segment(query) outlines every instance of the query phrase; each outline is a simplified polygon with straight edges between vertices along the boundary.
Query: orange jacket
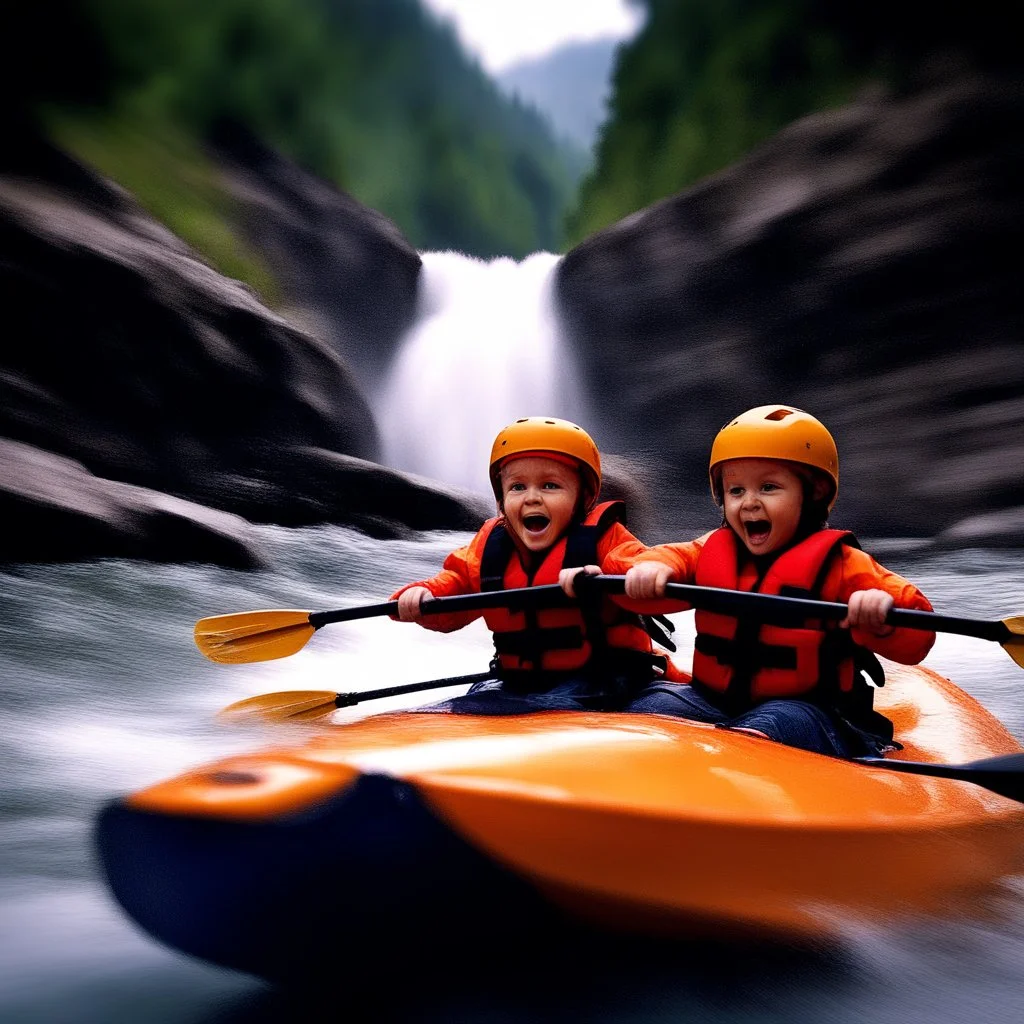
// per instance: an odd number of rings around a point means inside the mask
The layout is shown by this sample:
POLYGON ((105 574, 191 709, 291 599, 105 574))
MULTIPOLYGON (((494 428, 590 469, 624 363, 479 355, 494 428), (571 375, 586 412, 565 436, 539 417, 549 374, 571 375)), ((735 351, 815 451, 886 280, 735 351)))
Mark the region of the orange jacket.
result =
MULTIPOLYGON (((913 584, 882 566, 862 549, 842 545, 823 579, 818 597, 822 600, 847 603, 855 591, 879 588, 893 596, 896 607, 932 611, 930 601, 913 584)), ((694 583, 699 555, 714 531, 694 541, 659 545, 640 552, 613 552, 603 570, 610 574, 622 574, 635 564, 646 561, 658 561, 673 568, 673 582, 694 583)), ((898 628, 885 637, 857 629, 850 630, 852 641, 885 658, 904 664, 917 664, 927 655, 935 641, 935 633, 907 628, 898 628)), ((743 557, 744 547, 738 568, 736 589, 750 591, 757 584, 758 568, 752 558, 743 557)), ((642 612, 669 613, 688 607, 677 600, 631 602, 628 606, 642 612)))
MULTIPOLYGON (((446 632, 459 629, 481 616, 493 633, 502 668, 508 670, 574 671, 585 665, 592 651, 591 636, 580 646, 557 647, 557 632, 548 632, 555 644, 542 653, 539 665, 522 651, 516 637, 526 634, 529 613, 534 631, 581 631, 585 639, 592 626, 585 622, 578 606, 515 612, 501 608, 428 616, 418 621, 426 628, 446 632)), ((392 595, 392 599, 414 586, 426 587, 435 598, 481 592, 481 567, 488 539, 503 520, 497 517, 485 523, 468 545, 453 552, 446 558, 442 572, 432 578, 407 584, 392 595)), ((604 598, 600 603, 600 619, 604 632, 603 641, 610 647, 649 654, 655 653, 650 637, 637 623, 635 614, 627 613, 615 602, 604 598)), ((556 583, 566 553, 566 536, 550 548, 532 573, 526 569, 517 551, 512 550, 503 574, 502 585, 504 589, 556 583)), ((618 558, 632 558, 646 548, 620 521, 614 521, 597 540, 597 563, 603 570, 613 551, 618 558)), ((585 525, 593 525, 608 508, 608 504, 597 507, 585 521, 585 525)), ((670 668, 666 677, 677 678, 678 672, 670 668)))

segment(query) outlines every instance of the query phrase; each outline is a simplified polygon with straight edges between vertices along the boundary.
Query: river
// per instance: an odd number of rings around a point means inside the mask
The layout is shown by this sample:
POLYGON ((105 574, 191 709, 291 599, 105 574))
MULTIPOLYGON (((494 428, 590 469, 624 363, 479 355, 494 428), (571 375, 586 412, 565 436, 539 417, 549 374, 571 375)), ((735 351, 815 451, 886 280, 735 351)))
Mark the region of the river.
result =
MULTIPOLYGON (((4 766, 0 855, 0 1021, 91 1024, 124 1020, 161 1024, 292 1019, 297 1008, 256 980, 191 961, 142 935, 110 899, 99 877, 91 843, 92 818, 103 801, 227 752, 268 744, 272 735, 262 727, 241 727, 216 719, 218 709, 246 695, 292 688, 360 689, 478 670, 489 660, 489 639, 480 622, 447 636, 382 619, 325 627, 297 656, 255 665, 223 666, 204 661, 191 642, 193 621, 207 614, 264 607, 331 608, 379 600, 404 581, 434 571, 461 535, 435 534, 418 540, 381 542, 342 528, 291 530, 262 528, 273 565, 260 573, 115 561, 15 568, 0 575, 0 749, 4 766)), ((571 978, 554 1003, 521 984, 482 993, 440 984, 401 1020, 456 1020, 729 1021, 1014 1022, 1024 1019, 1024 889, 1012 883, 998 896, 996 916, 984 923, 930 919, 852 936, 843 950, 811 955, 766 947, 745 953, 738 964, 709 964, 699 946, 665 960, 645 955, 602 970, 585 985, 571 978)), ((991 619, 1022 609, 1018 557, 1007 552, 965 552, 952 555, 886 555, 887 564, 918 582, 939 610, 991 619)), ((969 690, 1024 740, 1022 673, 996 644, 943 635, 926 662, 969 690)), ((339 712, 350 717, 438 697, 436 691, 339 712)), ((692 635, 689 615, 676 616, 684 646, 692 635)), ((447 936, 457 966, 459 938, 447 936)), ((338 1016, 346 1015, 341 978, 338 1016)))

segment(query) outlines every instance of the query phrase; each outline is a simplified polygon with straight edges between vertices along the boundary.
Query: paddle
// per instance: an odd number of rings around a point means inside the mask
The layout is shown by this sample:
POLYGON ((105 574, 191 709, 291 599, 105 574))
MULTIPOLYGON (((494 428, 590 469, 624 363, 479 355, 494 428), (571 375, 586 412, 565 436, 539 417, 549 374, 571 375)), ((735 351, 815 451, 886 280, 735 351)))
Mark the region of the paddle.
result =
POLYGON ((1024 754, 1018 753, 993 757, 959 765, 905 761, 874 757, 863 757, 851 759, 860 764, 901 772, 959 780, 973 783, 1005 797, 1024 803, 1024 754))
MULTIPOLYGON (((221 663, 248 663, 290 656, 303 648, 317 629, 328 624, 397 614, 398 601, 391 601, 373 605, 353 607, 331 611, 267 610, 225 614, 203 618, 195 624, 194 636, 197 647, 210 660, 221 663)), ((571 603, 557 583, 545 585, 423 600, 420 614, 427 615, 500 607, 516 610, 533 606, 554 606, 571 603)))
MULTIPOLYGON (((841 620, 847 616, 847 604, 685 584, 668 583, 665 589, 667 597, 675 598, 702 609, 734 616, 747 616, 780 625, 798 624, 810 619, 841 620)), ((886 617, 887 624, 899 627, 969 636, 999 643, 1017 665, 1024 668, 1024 615, 1000 620, 984 620, 956 617, 926 611, 893 608, 886 617)), ((581 578, 577 576, 576 585, 596 584, 609 593, 624 594, 624 576, 601 575, 581 578)))
POLYGON ((337 709, 353 706, 364 701, 388 697, 430 689, 437 689, 460 685, 468 685, 495 677, 491 670, 467 675, 392 686, 369 691, 334 693, 330 691, 284 691, 250 697, 231 704, 219 713, 223 716, 258 716, 272 721, 289 720, 312 720, 327 716, 337 709))

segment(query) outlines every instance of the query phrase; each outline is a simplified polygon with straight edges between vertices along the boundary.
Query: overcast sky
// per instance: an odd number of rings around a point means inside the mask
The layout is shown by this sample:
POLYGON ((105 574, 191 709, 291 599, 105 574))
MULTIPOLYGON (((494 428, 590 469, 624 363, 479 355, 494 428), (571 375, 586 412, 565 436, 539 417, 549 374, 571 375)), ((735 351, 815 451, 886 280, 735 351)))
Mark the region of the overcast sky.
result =
POLYGON ((453 21, 465 49, 477 57, 486 71, 494 74, 523 59, 545 55, 564 43, 605 37, 626 38, 633 35, 640 25, 643 12, 623 0, 423 0, 425 6, 453 21))

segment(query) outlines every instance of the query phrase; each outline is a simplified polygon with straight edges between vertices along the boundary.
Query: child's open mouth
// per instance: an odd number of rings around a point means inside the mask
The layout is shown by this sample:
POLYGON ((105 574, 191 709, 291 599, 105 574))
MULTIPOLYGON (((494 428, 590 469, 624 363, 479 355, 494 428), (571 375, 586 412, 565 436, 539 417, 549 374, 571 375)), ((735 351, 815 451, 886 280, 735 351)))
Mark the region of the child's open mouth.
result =
POLYGON ((753 521, 744 521, 743 526, 748 539, 752 545, 759 545, 767 539, 771 531, 771 523, 766 520, 757 520, 753 521))
POLYGON ((550 518, 542 514, 535 513, 523 516, 523 524, 528 533, 541 533, 546 529, 550 522, 550 518))

